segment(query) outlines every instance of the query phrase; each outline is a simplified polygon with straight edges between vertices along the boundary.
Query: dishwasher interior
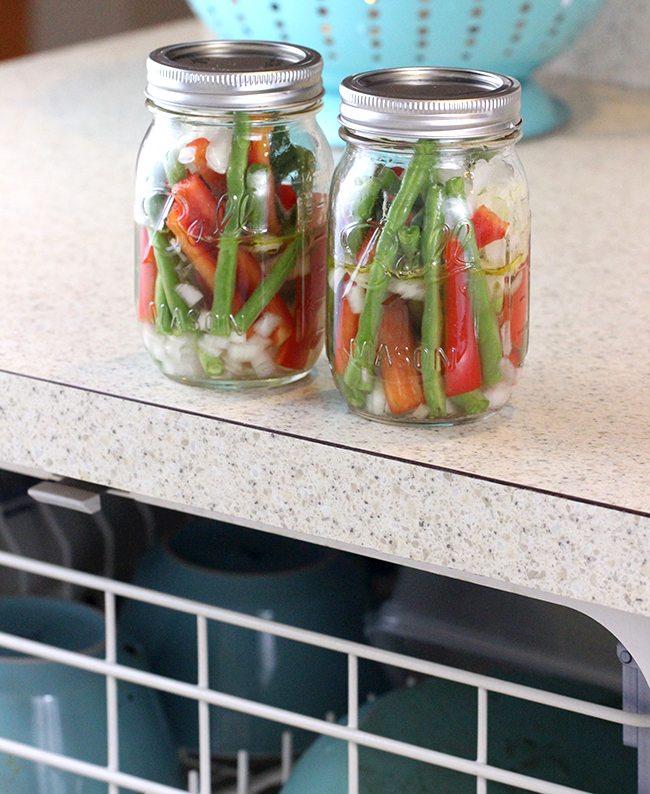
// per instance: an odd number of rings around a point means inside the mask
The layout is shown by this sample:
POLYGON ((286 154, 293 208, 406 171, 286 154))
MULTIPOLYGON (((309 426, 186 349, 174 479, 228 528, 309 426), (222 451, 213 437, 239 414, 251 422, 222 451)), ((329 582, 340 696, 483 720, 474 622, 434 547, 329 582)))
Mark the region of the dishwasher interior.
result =
POLYGON ((75 510, 57 505, 56 490, 27 476, 0 471, 0 791, 15 794, 181 794, 273 794, 452 794, 530 791, 551 794, 647 794, 647 756, 637 751, 650 732, 650 718, 641 706, 648 688, 627 652, 608 631, 589 618, 569 608, 297 540, 146 504, 104 491, 92 508, 82 501, 75 510))

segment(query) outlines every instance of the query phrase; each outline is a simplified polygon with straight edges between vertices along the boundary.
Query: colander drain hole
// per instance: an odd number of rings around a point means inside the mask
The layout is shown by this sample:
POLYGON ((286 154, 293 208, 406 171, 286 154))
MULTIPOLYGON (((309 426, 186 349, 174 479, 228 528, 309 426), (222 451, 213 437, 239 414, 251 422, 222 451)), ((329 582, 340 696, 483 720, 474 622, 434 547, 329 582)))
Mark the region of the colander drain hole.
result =
POLYGON ((510 59, 515 53, 516 47, 521 43, 523 32, 528 23, 528 18, 533 6, 532 2, 523 2, 519 7, 517 16, 514 23, 512 31, 509 37, 509 41, 508 45, 503 51, 503 56, 510 59))
POLYGON ((270 2, 269 7, 273 18, 273 22, 278 31, 278 38, 283 41, 289 41, 289 36, 286 30, 285 22, 281 15, 281 5, 278 1, 270 2))
POLYGON ((337 55, 335 48, 336 44, 332 26, 326 19, 329 13, 327 6, 322 2, 317 9, 317 14, 325 19, 320 26, 320 32, 322 36, 323 45, 326 49, 326 58, 330 60, 336 60, 337 55))
POLYGON ((471 50, 476 46, 477 40, 481 27, 478 21, 483 13, 483 9, 480 4, 482 0, 476 0, 476 4, 470 9, 470 19, 466 29, 466 37, 464 41, 464 49, 460 56, 462 61, 467 61, 471 60, 472 56, 471 50))
MULTIPOLYGON (((236 13, 235 17, 240 26, 241 32, 244 37, 249 37, 252 35, 252 31, 248 23, 246 16, 240 6, 239 9, 236 13)), ((238 6, 238 0, 231 0, 233 6, 238 6)))

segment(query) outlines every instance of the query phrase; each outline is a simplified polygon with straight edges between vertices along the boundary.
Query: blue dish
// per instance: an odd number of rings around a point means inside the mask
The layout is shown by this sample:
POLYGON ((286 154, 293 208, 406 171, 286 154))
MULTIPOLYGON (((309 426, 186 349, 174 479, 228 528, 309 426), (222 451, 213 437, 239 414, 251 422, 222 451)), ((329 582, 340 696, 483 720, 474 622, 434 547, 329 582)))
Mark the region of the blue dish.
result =
MULTIPOLYGON (((214 521, 197 520, 176 534, 163 546, 149 553, 139 567, 135 579, 136 584, 206 603, 353 640, 363 641, 363 617, 370 604, 366 570, 360 559, 314 545, 214 521)), ((208 632, 210 688, 321 718, 329 709, 340 715, 347 710, 347 663, 345 655, 211 621, 208 632)), ((141 640, 155 672, 184 681, 197 682, 196 621, 192 616, 128 600, 121 607, 119 627, 141 640)), ((213 753, 228 757, 245 748, 256 757, 278 756, 280 751, 283 726, 223 709, 210 708, 211 744, 213 753)), ((167 695, 163 700, 178 743, 193 753, 198 749, 197 703, 167 695)), ((383 680, 376 667, 365 669, 364 687, 376 689, 383 680)), ((311 734, 295 732, 295 746, 301 750, 313 738, 311 734)))
MULTIPOLYGON (((96 674, 30 657, 0 648, 0 736, 100 765, 107 764, 106 703, 106 686, 104 678, 96 674)), ((171 785, 179 785, 182 781, 175 748, 157 694, 151 690, 122 682, 118 686, 120 770, 125 772, 171 785)), ((101 613, 77 603, 37 597, 7 597, 0 599, 0 630, 61 648, 95 656, 103 655, 104 623, 101 613)), ((17 794, 106 794, 106 784, 0 753, 0 792, 17 794)), ((143 659, 132 645, 119 648, 119 662, 142 668, 146 667, 143 659)))
POLYGON ((526 135, 530 137, 550 131, 565 121, 569 114, 566 106, 546 93, 531 77, 535 69, 569 47, 579 33, 603 5, 604 0, 546 0, 534 2, 519 0, 439 0, 425 4, 418 0, 401 0, 397 2, 350 2, 346 0, 322 0, 314 4, 298 0, 281 0, 266 6, 262 11, 254 0, 219 2, 212 0, 187 0, 189 6, 217 37, 228 39, 255 39, 288 40, 315 48, 323 54, 325 63, 323 75, 326 92, 325 108, 319 119, 331 143, 338 144, 338 84, 348 74, 386 67, 428 65, 478 68, 501 72, 517 77, 523 83, 523 115, 526 135))
MULTIPOLYGON (((598 794, 636 794, 636 751, 623 746, 620 726, 591 719, 560 710, 499 695, 489 695, 490 721, 488 763, 527 775, 598 794)), ((437 679, 431 679, 412 688, 395 690, 360 711, 360 725, 362 730, 470 759, 476 759, 476 692, 475 688, 437 679)), ((475 778, 449 770, 381 752, 359 747, 360 794, 394 794, 401 791, 410 794, 473 794, 477 791, 475 778)), ((301 758, 281 794, 347 794, 347 750, 343 742, 323 736, 317 740, 301 758)), ((503 794, 513 791, 512 787, 489 782, 489 794, 503 794)))

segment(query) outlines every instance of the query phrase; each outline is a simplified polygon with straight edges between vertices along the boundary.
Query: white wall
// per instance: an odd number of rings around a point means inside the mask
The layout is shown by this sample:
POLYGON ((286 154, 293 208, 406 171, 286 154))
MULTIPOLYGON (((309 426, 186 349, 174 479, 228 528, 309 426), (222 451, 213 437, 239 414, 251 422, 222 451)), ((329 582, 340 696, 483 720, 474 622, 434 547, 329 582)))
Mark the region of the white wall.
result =
POLYGON ((545 73, 568 73, 590 78, 598 81, 611 82, 650 89, 650 0, 609 0, 589 28, 582 34, 571 49, 545 68, 545 73))

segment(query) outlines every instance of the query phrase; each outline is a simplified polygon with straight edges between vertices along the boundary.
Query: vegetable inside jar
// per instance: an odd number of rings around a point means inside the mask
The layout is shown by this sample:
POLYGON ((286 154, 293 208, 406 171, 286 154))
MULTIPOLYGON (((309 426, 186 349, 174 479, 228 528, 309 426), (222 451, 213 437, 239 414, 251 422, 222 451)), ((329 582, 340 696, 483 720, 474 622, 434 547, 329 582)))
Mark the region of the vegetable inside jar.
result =
POLYGON ((209 41, 160 48, 149 55, 147 97, 154 119, 145 137, 138 158, 135 205, 137 265, 137 309, 145 346, 158 367, 172 379, 192 384, 228 388, 285 384, 307 375, 322 349, 325 317, 327 194, 333 165, 331 152, 315 118, 322 102, 321 56, 308 48, 268 42, 209 41))
POLYGON ((396 422, 452 424, 495 412, 509 401, 528 346, 530 223, 527 183, 514 145, 520 136, 520 87, 516 80, 502 75, 465 69, 407 68, 381 70, 346 78, 341 85, 341 134, 347 146, 334 174, 330 202, 330 229, 328 249, 328 355, 337 387, 353 410, 369 418, 396 422))

